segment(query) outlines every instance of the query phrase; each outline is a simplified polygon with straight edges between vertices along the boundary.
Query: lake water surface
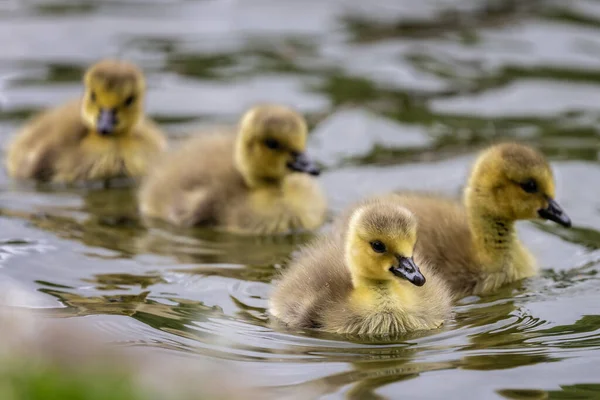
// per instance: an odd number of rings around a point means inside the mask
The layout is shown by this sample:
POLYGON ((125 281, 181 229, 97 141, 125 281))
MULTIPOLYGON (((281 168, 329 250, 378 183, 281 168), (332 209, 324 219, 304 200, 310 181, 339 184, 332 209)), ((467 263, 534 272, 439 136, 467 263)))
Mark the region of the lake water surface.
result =
POLYGON ((281 332, 270 327, 265 309, 272 282, 292 251, 309 236, 262 239, 240 238, 203 230, 145 229, 138 224, 132 192, 127 189, 51 189, 17 186, 0 172, 0 277, 17 281, 40 299, 26 306, 43 308, 43 313, 56 318, 77 317, 113 336, 115 343, 161 350, 174 357, 218 358, 254 376, 254 383, 277 395, 334 398, 417 398, 600 399, 600 133, 600 1, 385 0, 380 2, 296 0, 1 0, 0 5, 0 141, 4 147, 16 128, 35 112, 80 94, 80 75, 89 64, 104 56, 129 58, 144 67, 149 84, 147 111, 169 131, 174 143, 200 127, 235 122, 241 113, 256 102, 282 102, 305 113, 311 124, 310 150, 327 168, 321 179, 329 198, 332 215, 359 197, 393 189, 426 189, 458 196, 475 153, 493 140, 514 139, 538 146, 550 159, 556 172, 558 199, 574 221, 573 229, 538 223, 521 223, 519 232, 544 268, 540 276, 507 287, 490 297, 468 297, 455 307, 455 319, 443 329, 392 343, 361 343, 304 332, 281 332))

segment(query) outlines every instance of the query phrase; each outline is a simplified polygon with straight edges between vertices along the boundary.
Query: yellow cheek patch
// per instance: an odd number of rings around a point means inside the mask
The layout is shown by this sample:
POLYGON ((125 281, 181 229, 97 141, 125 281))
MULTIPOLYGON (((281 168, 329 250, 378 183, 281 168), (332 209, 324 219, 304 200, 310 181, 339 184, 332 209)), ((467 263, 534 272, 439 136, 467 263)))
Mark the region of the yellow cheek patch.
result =
POLYGON ((406 242, 402 242, 397 244, 395 249, 397 254, 399 254, 405 257, 412 257, 414 247, 413 243, 406 242))
POLYGON ((96 97, 95 103, 102 108, 118 108, 124 106, 125 100, 130 96, 136 94, 136 88, 133 82, 126 82, 116 85, 102 79, 96 79, 91 82, 89 86, 89 90, 94 92, 96 97))
POLYGON ((293 140, 289 140, 286 142, 288 142, 286 146, 291 152, 300 153, 304 152, 306 149, 306 142, 305 137, 304 137, 296 136, 298 137, 289 138, 293 140))
POLYGON ((543 193, 552 198, 556 197, 555 196, 555 185, 554 180, 551 174, 547 172, 545 180, 543 182, 542 187, 543 193))
POLYGON ((410 229, 410 232, 396 235, 390 239, 390 242, 393 243, 393 248, 389 249, 397 254, 400 254, 406 257, 411 257, 416 243, 416 229, 410 229))

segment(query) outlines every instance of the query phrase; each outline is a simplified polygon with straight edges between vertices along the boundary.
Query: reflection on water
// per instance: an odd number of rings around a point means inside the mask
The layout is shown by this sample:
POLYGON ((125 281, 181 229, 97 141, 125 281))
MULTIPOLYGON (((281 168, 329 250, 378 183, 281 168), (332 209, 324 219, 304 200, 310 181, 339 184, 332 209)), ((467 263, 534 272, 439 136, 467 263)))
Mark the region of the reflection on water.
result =
POLYGON ((311 128, 310 151, 326 168, 322 179, 334 214, 351 201, 371 193, 400 188, 434 190, 458 197, 474 153, 494 140, 515 139, 538 146, 554 163, 560 201, 575 221, 571 230, 540 223, 522 223, 520 233, 544 269, 540 276, 506 287, 488 298, 468 297, 455 307, 454 321, 438 331, 408 336, 386 343, 365 342, 309 331, 288 331, 270 322, 265 311, 272 282, 286 266, 289 255, 312 235, 248 238, 205 230, 143 224, 135 208, 135 192, 127 188, 60 188, 17 185, 0 174, 0 216, 4 233, 0 248, 0 275, 14 278, 44 298, 42 314, 57 318, 87 316, 127 346, 156 347, 181 354, 223 359, 258 374, 257 384, 279 398, 302 390, 306 397, 357 398, 437 397, 441 392, 452 398, 599 398, 597 367, 600 357, 600 242, 599 161, 600 2, 575 0, 569 2, 468 0, 386 1, 368 5, 352 0, 331 2, 262 0, 253 2, 182 0, 140 2, 131 0, 73 1, 0 1, 0 133, 3 147, 16 127, 37 110, 80 94, 80 76, 88 64, 103 56, 122 56, 141 64, 149 77, 148 110, 178 141, 199 127, 234 122, 245 108, 259 101, 289 103, 306 114, 311 128))
POLYGON ((510 390, 510 389, 498 391, 498 394, 508 399, 588 399, 598 398, 600 395, 600 385, 596 384, 576 384, 574 385, 561 385, 561 390, 550 390, 548 391, 523 389, 519 390, 510 390))

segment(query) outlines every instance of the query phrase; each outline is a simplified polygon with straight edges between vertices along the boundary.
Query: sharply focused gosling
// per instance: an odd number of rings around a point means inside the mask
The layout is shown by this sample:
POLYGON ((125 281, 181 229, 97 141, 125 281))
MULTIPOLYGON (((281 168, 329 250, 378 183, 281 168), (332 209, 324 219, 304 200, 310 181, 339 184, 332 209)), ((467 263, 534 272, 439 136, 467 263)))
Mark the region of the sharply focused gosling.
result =
POLYGON ((302 250, 284 273, 271 298, 269 312, 292 328, 316 328, 333 333, 366 336, 396 335, 414 331, 439 328, 449 316, 451 297, 443 281, 428 270, 422 254, 413 252, 417 238, 417 220, 411 212, 392 201, 384 199, 366 200, 353 208, 342 232, 335 231, 316 239, 302 250))
POLYGON ((90 67, 84 76, 85 92, 81 99, 69 102, 57 108, 48 110, 35 117, 18 133, 8 148, 6 164, 9 175, 15 178, 66 183, 86 181, 106 181, 112 178, 130 177, 135 178, 143 176, 159 154, 166 148, 166 139, 154 123, 143 116, 143 105, 145 90, 144 77, 140 69, 134 65, 124 61, 104 60, 90 67))
POLYGON ((545 158, 534 149, 518 144, 509 143, 494 146, 483 152, 475 162, 464 193, 464 206, 447 199, 414 193, 400 194, 397 203, 412 211, 419 220, 419 239, 416 250, 427 255, 433 269, 446 279, 456 297, 474 294, 484 294, 495 290, 505 284, 535 275, 537 271, 535 260, 518 238, 515 227, 515 221, 539 218, 551 220, 565 227, 571 227, 571 221, 555 200, 555 186, 552 172, 545 158))
POLYGON ((177 150, 169 154, 148 176, 143 183, 139 195, 140 211, 146 218, 163 220, 179 226, 211 226, 231 232, 246 234, 277 234, 315 229, 323 223, 327 204, 316 179, 311 175, 319 175, 319 169, 310 161, 305 152, 307 133, 307 127, 304 118, 287 107, 276 105, 261 105, 251 109, 243 116, 236 135, 223 132, 199 135, 186 142, 177 150))

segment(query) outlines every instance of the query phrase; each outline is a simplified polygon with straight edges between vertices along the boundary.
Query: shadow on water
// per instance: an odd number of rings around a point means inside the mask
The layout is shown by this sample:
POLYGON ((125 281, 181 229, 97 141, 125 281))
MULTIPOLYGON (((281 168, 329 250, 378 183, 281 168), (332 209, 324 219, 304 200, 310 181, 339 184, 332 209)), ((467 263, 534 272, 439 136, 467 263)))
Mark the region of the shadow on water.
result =
POLYGON ((137 214, 134 189, 20 187, 0 175, 0 214, 6 239, 0 243, 0 276, 9 276, 58 303, 37 311, 55 318, 88 316, 114 332, 122 345, 159 347, 176 352, 227 359, 264 376, 257 384, 282 397, 302 390, 308 397, 361 398, 429 397, 500 396, 510 399, 599 398, 599 379, 593 366, 600 356, 600 278, 600 209, 598 197, 600 142, 598 138, 600 66, 597 37, 600 26, 600 5, 590 1, 452 1, 438 2, 385 1, 368 7, 359 1, 313 2, 289 1, 284 7, 270 0, 253 3, 188 0, 141 2, 125 0, 91 2, 50 0, 0 4, 0 45, 0 140, 4 148, 14 129, 37 111, 80 94, 80 78, 87 65, 102 56, 123 56, 141 64, 148 76, 148 110, 178 141, 199 126, 235 122, 243 110, 255 102, 272 101, 294 105, 306 115, 311 129, 311 151, 326 168, 322 178, 334 214, 351 201, 375 192, 394 189, 434 190, 457 196, 475 152, 492 142, 515 139, 540 148, 555 165, 558 197, 575 222, 572 230, 541 223, 525 223, 519 232, 541 262, 541 275, 507 287, 490 296, 464 298, 455 308, 453 321, 440 330, 380 342, 326 335, 313 331, 291 332, 270 321, 266 311, 271 283, 284 268, 291 253, 312 238, 312 234, 264 238, 239 237, 205 229, 181 229, 142 222, 137 214))

